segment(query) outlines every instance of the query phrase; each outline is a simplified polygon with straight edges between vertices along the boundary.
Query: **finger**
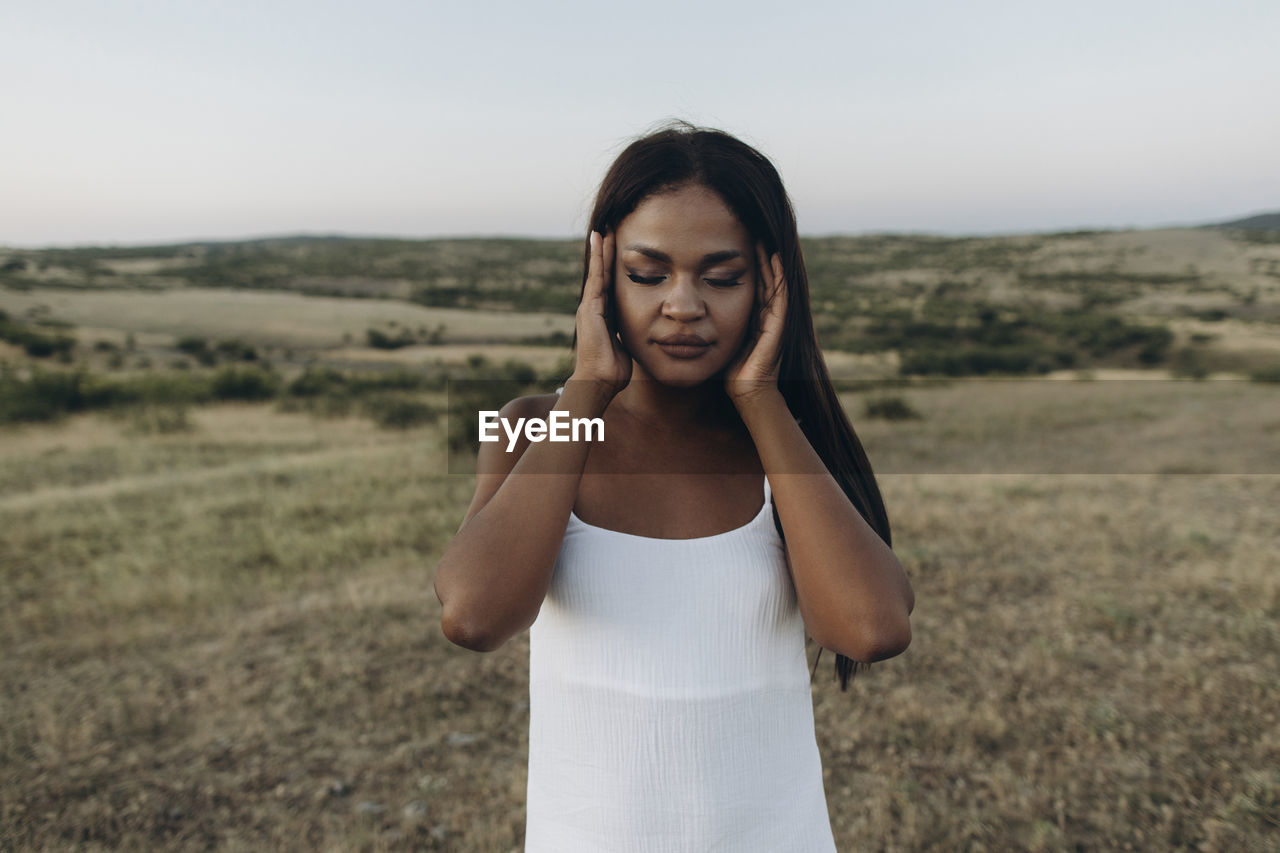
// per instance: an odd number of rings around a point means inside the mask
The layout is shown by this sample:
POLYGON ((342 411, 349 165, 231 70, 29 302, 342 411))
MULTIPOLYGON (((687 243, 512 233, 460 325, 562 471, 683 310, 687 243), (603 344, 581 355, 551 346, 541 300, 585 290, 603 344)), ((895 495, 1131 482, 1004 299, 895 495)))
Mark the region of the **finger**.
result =
POLYGON ((606 319, 611 321, 612 317, 611 307, 613 300, 613 245, 614 241, 613 232, 603 234, 599 237, 600 247, 600 284, 606 319))
POLYGON ((604 278, 606 282, 612 284, 615 260, 615 233, 611 230, 604 236, 603 244, 604 278))
POLYGON ((784 300, 784 306, 786 297, 785 288, 785 278, 783 274, 782 262, 779 254, 775 253, 772 258, 772 265, 774 284, 771 300, 780 295, 784 300))
POLYGON ((592 229, 589 238, 589 255, 587 279, 583 297, 585 302, 603 297, 603 283, 602 272, 603 264, 601 240, 599 233, 592 229))

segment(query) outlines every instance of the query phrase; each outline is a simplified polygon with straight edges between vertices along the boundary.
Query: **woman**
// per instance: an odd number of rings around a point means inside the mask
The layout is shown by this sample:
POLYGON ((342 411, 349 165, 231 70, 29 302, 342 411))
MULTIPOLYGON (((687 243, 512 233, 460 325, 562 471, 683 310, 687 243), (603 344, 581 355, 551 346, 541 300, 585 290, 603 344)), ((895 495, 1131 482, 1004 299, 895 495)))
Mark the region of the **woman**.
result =
POLYGON ((835 652, 843 690, 854 666, 899 654, 909 644, 913 592, 891 549, 888 521, 870 465, 835 396, 817 345, 794 215, 777 171, 759 152, 726 134, 680 123, 644 137, 624 149, 602 182, 592 214, 575 340, 576 368, 560 393, 512 400, 501 412, 503 419, 546 419, 556 410, 603 420, 605 441, 481 445, 475 498, 436 572, 445 635, 466 649, 491 650, 530 627, 530 753, 526 850, 833 850, 812 717, 803 633, 835 652))

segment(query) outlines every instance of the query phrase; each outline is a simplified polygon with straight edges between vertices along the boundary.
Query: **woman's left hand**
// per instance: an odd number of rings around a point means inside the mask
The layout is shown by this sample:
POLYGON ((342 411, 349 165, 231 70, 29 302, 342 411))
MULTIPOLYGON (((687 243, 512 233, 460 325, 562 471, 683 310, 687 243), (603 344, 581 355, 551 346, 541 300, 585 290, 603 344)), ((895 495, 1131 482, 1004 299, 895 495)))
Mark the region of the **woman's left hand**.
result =
POLYGON ((787 287, 779 254, 766 257, 763 245, 757 245, 758 283, 757 299, 758 315, 754 336, 744 341, 741 351, 725 371, 725 388, 730 398, 739 408, 759 394, 777 390, 782 336, 787 309, 787 287))

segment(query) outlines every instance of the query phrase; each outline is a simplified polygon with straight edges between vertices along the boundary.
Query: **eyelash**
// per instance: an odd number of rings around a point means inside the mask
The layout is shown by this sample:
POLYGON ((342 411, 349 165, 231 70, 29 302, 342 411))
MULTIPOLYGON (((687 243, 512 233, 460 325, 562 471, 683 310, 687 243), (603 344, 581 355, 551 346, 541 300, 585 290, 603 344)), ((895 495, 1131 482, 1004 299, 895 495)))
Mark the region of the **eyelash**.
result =
MULTIPOLYGON (((630 272, 627 277, 633 282, 643 285, 655 285, 661 282, 665 276, 651 277, 644 277, 630 272)), ((718 287, 726 288, 741 285, 743 281, 739 278, 737 279, 703 279, 708 283, 718 287)))

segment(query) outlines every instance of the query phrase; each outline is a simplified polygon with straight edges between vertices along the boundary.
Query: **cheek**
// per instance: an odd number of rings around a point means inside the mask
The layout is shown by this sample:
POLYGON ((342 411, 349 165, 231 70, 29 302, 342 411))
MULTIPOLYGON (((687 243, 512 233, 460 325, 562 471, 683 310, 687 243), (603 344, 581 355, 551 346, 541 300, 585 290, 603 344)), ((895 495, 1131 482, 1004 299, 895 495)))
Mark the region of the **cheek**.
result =
POLYGON ((734 326, 739 330, 743 338, 747 337, 755 327, 756 323, 757 304, 754 291, 752 291, 749 298, 743 298, 734 305, 734 326))
POLYGON ((634 325, 642 311, 642 307, 635 297, 634 292, 628 289, 617 289, 615 293, 616 317, 618 324, 623 328, 634 325))

